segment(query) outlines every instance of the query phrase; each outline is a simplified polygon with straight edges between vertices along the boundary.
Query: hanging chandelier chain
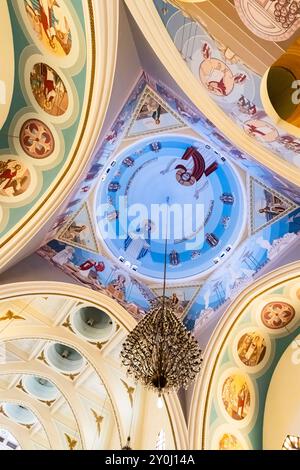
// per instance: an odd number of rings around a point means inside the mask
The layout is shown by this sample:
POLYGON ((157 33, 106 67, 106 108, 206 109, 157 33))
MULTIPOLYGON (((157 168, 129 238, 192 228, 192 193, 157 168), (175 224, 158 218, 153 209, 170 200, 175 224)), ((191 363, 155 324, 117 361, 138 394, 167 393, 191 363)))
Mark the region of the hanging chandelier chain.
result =
POLYGON ((202 352, 196 340, 177 317, 173 301, 166 296, 167 280, 168 221, 169 217, 169 198, 166 199, 168 205, 164 252, 163 295, 151 302, 151 307, 148 313, 136 326, 126 339, 121 352, 122 364, 127 368, 127 372, 134 380, 151 389, 156 390, 160 396, 163 392, 177 391, 181 388, 187 388, 199 372, 202 364, 202 352))

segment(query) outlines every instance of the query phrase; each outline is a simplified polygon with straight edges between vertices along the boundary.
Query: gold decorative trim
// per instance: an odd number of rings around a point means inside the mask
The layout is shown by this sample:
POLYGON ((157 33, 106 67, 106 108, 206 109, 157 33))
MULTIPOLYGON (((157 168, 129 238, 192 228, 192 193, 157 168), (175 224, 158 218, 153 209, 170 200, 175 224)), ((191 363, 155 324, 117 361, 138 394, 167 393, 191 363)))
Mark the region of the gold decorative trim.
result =
POLYGON ((37 358, 39 360, 43 362, 47 365, 49 365, 49 364, 46 359, 45 356, 44 350, 42 350, 40 354, 37 358))
POLYGON ((75 333, 71 325, 70 316, 71 315, 69 315, 64 322, 63 324, 62 322, 62 326, 67 328, 73 333, 75 333))
POLYGON ((28 394, 27 390, 24 388, 22 381, 22 378, 16 386, 16 388, 20 389, 21 390, 25 393, 28 394))
POLYGON ((91 411, 95 419, 96 424, 97 428, 98 436, 100 436, 101 430, 101 425, 104 418, 103 416, 96 414, 98 413, 94 410, 92 408, 91 411))
POLYGON ((120 379, 124 386, 128 395, 130 401, 131 407, 132 409, 133 405, 133 397, 135 390, 135 388, 131 386, 130 386, 122 379, 120 379))
POLYGON ((15 320, 25 320, 25 318, 21 316, 15 314, 10 310, 8 310, 4 316, 0 317, 0 321, 5 321, 10 320, 8 321, 15 320))
POLYGON ((73 438, 67 434, 65 433, 64 432, 65 438, 66 438, 69 450, 74 450, 77 445, 78 441, 74 438, 73 438))

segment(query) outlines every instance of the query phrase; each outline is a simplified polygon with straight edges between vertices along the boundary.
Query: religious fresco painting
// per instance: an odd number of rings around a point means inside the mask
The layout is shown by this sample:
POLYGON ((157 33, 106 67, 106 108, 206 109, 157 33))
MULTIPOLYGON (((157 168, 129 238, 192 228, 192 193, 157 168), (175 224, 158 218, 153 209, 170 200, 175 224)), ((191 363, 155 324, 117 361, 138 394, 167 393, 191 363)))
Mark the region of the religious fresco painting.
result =
POLYGON ((238 342, 237 347, 237 352, 240 360, 247 366, 251 367, 256 366, 261 363, 265 356, 266 350, 266 342, 264 337, 259 331, 255 330, 256 331, 250 331, 242 335, 238 342))
POLYGON ((63 81, 54 69, 44 63, 39 63, 34 65, 30 75, 30 81, 33 95, 42 109, 52 116, 61 116, 67 111, 69 103, 68 93, 63 81))
POLYGON ((31 180, 30 172, 25 163, 19 160, 9 159, 6 160, 4 159, 0 161, 0 196, 3 196, 7 198, 13 198, 22 194, 28 189, 30 184, 31 180))
POLYGON ((237 11, 245 25, 258 36, 269 41, 284 41, 291 37, 300 26, 300 6, 297 0, 276 0, 272 1, 262 0, 234 0, 237 11))
POLYGON ((289 348, 291 360, 298 364, 299 351, 295 339, 300 331, 300 303, 296 293, 299 288, 299 279, 287 279, 259 294, 241 311, 226 332, 219 353, 215 355, 212 363, 213 371, 206 400, 207 411, 203 429, 205 436, 205 449, 239 450, 239 448, 248 449, 263 449, 263 421, 260 417, 264 416, 267 395, 274 371, 289 348))
POLYGON ((51 53, 53 53, 58 56, 64 56, 69 54, 72 46, 72 33, 69 20, 69 13, 63 0, 24 0, 25 10, 32 29, 37 38, 46 48, 51 53))
POLYGON ((231 68, 224 62, 225 58, 224 57, 220 58, 220 54, 213 56, 213 46, 208 42, 203 42, 201 46, 202 56, 202 61, 199 67, 199 77, 202 84, 207 90, 208 92, 220 97, 228 97, 232 94, 236 94, 240 95, 247 92, 246 86, 248 77, 238 65, 232 65, 231 68))
MULTIPOLYGON (((151 238, 156 229, 154 221, 146 220, 130 232, 124 233, 124 240, 103 236, 108 227, 116 231, 121 230, 120 196, 128 198, 130 204, 143 201, 147 208, 152 197, 159 202, 165 201, 171 196, 172 201, 204 202, 204 226, 195 227, 193 234, 204 233, 204 244, 188 250, 183 249, 186 240, 174 239, 168 250, 167 277, 180 286, 176 291, 178 313, 189 330, 197 329, 259 275, 260 270, 285 250, 297 242, 300 225, 300 211, 297 205, 300 200, 300 192, 251 160, 249 156, 242 154, 229 143, 213 138, 216 133, 214 126, 189 104, 185 103, 168 88, 148 75, 143 74, 111 129, 97 149, 92 165, 66 209, 56 221, 47 239, 62 238, 56 234, 63 231, 88 198, 96 191, 96 207, 107 206, 104 218, 95 210, 95 224, 107 256, 132 276, 138 278, 140 284, 155 289, 155 283, 160 278, 162 267, 162 253, 159 241, 151 238), (147 95, 153 90, 153 94, 165 109, 172 109, 189 128, 213 141, 212 145, 205 144, 200 138, 183 136, 184 129, 174 129, 178 136, 146 136, 133 144, 127 130, 136 119, 136 112, 147 95), (240 170, 250 172, 249 206, 251 210, 248 216, 249 236, 239 247, 232 249, 243 229, 242 215, 247 213, 241 208, 246 206, 245 184, 238 175, 240 170), (198 279, 198 288, 190 288, 192 276, 199 277, 199 267, 205 276, 204 280, 198 279), (118 145, 128 138, 129 145, 117 155, 118 145)), ((74 244, 69 239, 65 243, 74 244)))
POLYGON ((154 295, 150 289, 146 286, 137 281, 134 277, 128 274, 105 256, 98 253, 90 253, 83 249, 73 246, 68 245, 58 240, 53 240, 38 250, 38 254, 49 261, 82 284, 107 295, 120 303, 137 321, 143 317, 150 306, 150 301, 154 299, 154 295))
POLYGON ((224 433, 219 440, 219 443, 218 450, 243 450, 243 448, 241 444, 236 436, 230 433, 224 433))
POLYGON ((225 381, 222 388, 222 400, 226 411, 232 419, 237 420, 243 420, 247 416, 249 409, 250 405, 251 397, 250 391, 247 383, 247 379, 244 375, 240 374, 236 374, 234 375, 230 375, 225 381))
POLYGON ((91 217, 89 210, 86 204, 84 204, 77 214, 73 217, 71 219, 68 223, 61 231, 58 235, 58 239, 71 245, 77 246, 88 250, 94 252, 98 253, 98 248, 91 217))
MULTIPOLYGON (((274 153, 297 167, 300 167, 300 139, 285 132, 282 128, 276 127, 265 111, 260 96, 261 77, 247 66, 243 62, 232 50, 229 55, 227 46, 212 38, 202 25, 191 19, 187 20, 181 11, 169 3, 165 12, 163 0, 153 0, 156 8, 170 36, 190 70, 202 86, 216 103, 244 132, 274 153)), ((294 32, 300 21, 298 16, 300 12, 298 3, 293 0, 280 0, 272 3, 272 8, 277 12, 273 20, 273 24, 282 27, 285 34, 294 32), (288 27, 284 28, 287 24, 294 17, 294 21, 288 27), (276 15, 281 11, 281 17, 276 15)), ((271 2, 258 2, 254 0, 242 0, 255 7, 255 15, 259 17, 258 8, 264 9, 263 5, 271 2)))
POLYGON ((250 201, 250 214, 251 234, 255 233, 296 209, 296 205, 292 201, 268 187, 262 182, 250 176, 250 192, 251 196, 250 201))
POLYGON ((1 184, 0 195, 2 202, 6 201, 1 212, 1 237, 5 235, 31 208, 47 192, 69 156, 71 148, 77 138, 80 124, 76 119, 83 105, 87 88, 75 85, 86 81, 87 76, 86 61, 87 56, 85 36, 87 20, 81 0, 72 5, 68 0, 26 0, 18 1, 12 0, 8 5, 14 37, 18 47, 15 53, 15 91, 11 105, 14 115, 4 123, 3 136, 0 143, 1 157, 1 184), (81 42, 81 54, 79 54, 79 37, 81 42), (62 75, 59 66, 66 70, 62 75), (36 47, 42 54, 37 54, 36 47))
POLYGON ((180 117, 167 107, 155 93, 150 88, 146 87, 142 96, 134 113, 133 118, 127 133, 127 137, 133 137, 171 130, 185 126, 180 117))
POLYGON ((162 243, 154 220, 142 221, 134 227, 134 216, 129 216, 127 225, 132 230, 126 232, 122 238, 105 236, 108 225, 113 233, 122 233, 123 218, 119 217, 122 210, 120 196, 126 198, 128 207, 141 203, 151 212, 151 205, 160 204, 168 200, 170 204, 192 204, 196 211, 199 202, 203 201, 203 215, 186 231, 183 224, 170 227, 171 232, 168 247, 168 279, 178 279, 195 275, 213 268, 217 262, 233 249, 243 228, 243 219, 238 220, 236 215, 244 213, 245 198, 240 180, 233 168, 213 147, 195 138, 178 135, 169 137, 161 136, 158 143, 150 138, 138 142, 118 156, 116 164, 102 183, 99 192, 96 196, 97 204, 101 208, 107 205, 106 220, 99 219, 99 229, 105 244, 116 258, 122 258, 139 273, 150 278, 159 279, 162 271, 163 259, 162 243))

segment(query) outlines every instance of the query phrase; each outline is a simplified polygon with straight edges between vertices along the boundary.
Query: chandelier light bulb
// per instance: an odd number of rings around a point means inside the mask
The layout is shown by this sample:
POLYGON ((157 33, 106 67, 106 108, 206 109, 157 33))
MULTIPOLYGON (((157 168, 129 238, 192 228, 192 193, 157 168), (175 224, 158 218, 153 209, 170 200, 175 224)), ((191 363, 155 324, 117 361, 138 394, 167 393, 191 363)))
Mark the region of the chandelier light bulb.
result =
POLYGON ((157 407, 158 409, 162 409, 164 405, 163 399, 161 395, 159 395, 157 401, 157 407))

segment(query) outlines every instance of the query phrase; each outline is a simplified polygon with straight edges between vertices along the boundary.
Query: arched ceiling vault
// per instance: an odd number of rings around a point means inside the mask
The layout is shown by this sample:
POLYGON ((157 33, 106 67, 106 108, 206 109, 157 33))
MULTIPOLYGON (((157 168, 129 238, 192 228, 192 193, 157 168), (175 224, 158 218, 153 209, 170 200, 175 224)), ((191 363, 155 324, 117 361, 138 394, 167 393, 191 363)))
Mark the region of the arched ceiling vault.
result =
MULTIPOLYGON (((205 351, 203 369, 194 387, 189 416, 189 428, 190 444, 193 449, 263 449, 266 441, 269 446, 270 440, 264 438, 263 433, 266 429, 270 429, 272 410, 270 401, 266 412, 265 403, 272 374, 285 350, 289 349, 289 356, 295 356, 292 366, 297 375, 299 350, 300 312, 300 263, 297 261, 274 271, 255 282, 234 300, 212 335, 205 351), (270 420, 264 424, 264 419, 270 420)), ((281 421, 282 446, 285 435, 295 431, 295 423, 290 422, 293 429, 289 429, 289 424, 287 419, 283 425, 281 421)), ((286 414, 283 409, 275 412, 286 414)), ((276 435, 278 451, 280 444, 276 435)))
MULTIPOLYGON (((68 30, 49 39, 45 31, 31 0, 9 2, 9 11, 14 37, 7 47, 6 54, 14 42, 16 63, 15 88, 17 92, 10 102, 10 87, 13 82, 13 60, 7 61, 10 65, 6 69, 10 74, 9 80, 1 74, 0 79, 5 81, 10 112, 6 120, 7 110, 0 104, 1 118, 3 126, 1 132, 1 178, 0 242, 1 252, 0 271, 26 254, 32 240, 52 217, 73 188, 89 161, 103 123, 110 96, 114 73, 117 45, 119 1, 115 0, 93 1, 78 1, 75 6, 67 0, 55 3, 56 30, 67 26, 68 30), (30 144, 33 134, 38 134, 39 145, 30 144), (46 87, 42 77, 55 85, 52 91, 46 87), (7 179, 8 171, 16 174, 7 179), (65 43, 59 42, 61 37, 65 38, 65 43), (45 98, 45 104, 38 101, 45 98)), ((0 6, 5 9, 6 0, 0 6)))
POLYGON ((13 422, 8 418, 2 415, 0 417, 0 428, 1 428, 11 433, 18 443, 23 450, 31 450, 31 442, 28 429, 21 428, 19 425, 13 422))
POLYGON ((153 1, 137 0, 126 0, 127 5, 135 20, 149 43, 162 63, 183 91, 205 116, 218 127, 221 132, 225 135, 239 148, 253 157, 259 162, 268 168, 292 182, 299 185, 300 181, 299 172, 298 168, 274 153, 269 147, 265 147, 252 138, 236 125, 233 121, 210 96, 204 87, 199 86, 199 81, 188 67, 173 42, 160 17, 153 1))
MULTIPOLYGON (((133 426, 131 433, 133 444, 139 448, 145 438, 140 433, 142 424, 140 420, 145 403, 152 404, 152 395, 133 384, 120 368, 118 356, 125 332, 135 324, 133 318, 120 306, 105 296, 81 287, 68 284, 35 282, 3 285, 0 294, 1 339, 0 350, 3 359, 0 365, 0 418, 4 424, 11 416, 10 404, 20 405, 31 411, 38 420, 30 426, 28 440, 25 446, 60 448, 74 447, 89 449, 116 445, 116 434, 120 446, 126 442, 132 418, 133 426), (117 326, 102 344, 93 342, 83 337, 76 319, 84 306, 92 306, 105 312, 117 326), (40 378, 58 389, 59 397, 53 400, 38 399, 29 388, 29 378, 40 378), (72 372, 62 369, 53 352, 59 346, 61 353, 68 347, 72 349, 72 354, 83 358, 83 364, 72 372), (41 434, 44 428, 49 444, 41 434)), ((166 408, 158 418, 156 426, 160 426, 161 418, 169 430, 169 446, 179 448, 187 448, 187 433, 183 415, 177 397, 173 396, 166 399, 166 408)), ((12 421, 12 427, 16 427, 16 417, 12 421)))

